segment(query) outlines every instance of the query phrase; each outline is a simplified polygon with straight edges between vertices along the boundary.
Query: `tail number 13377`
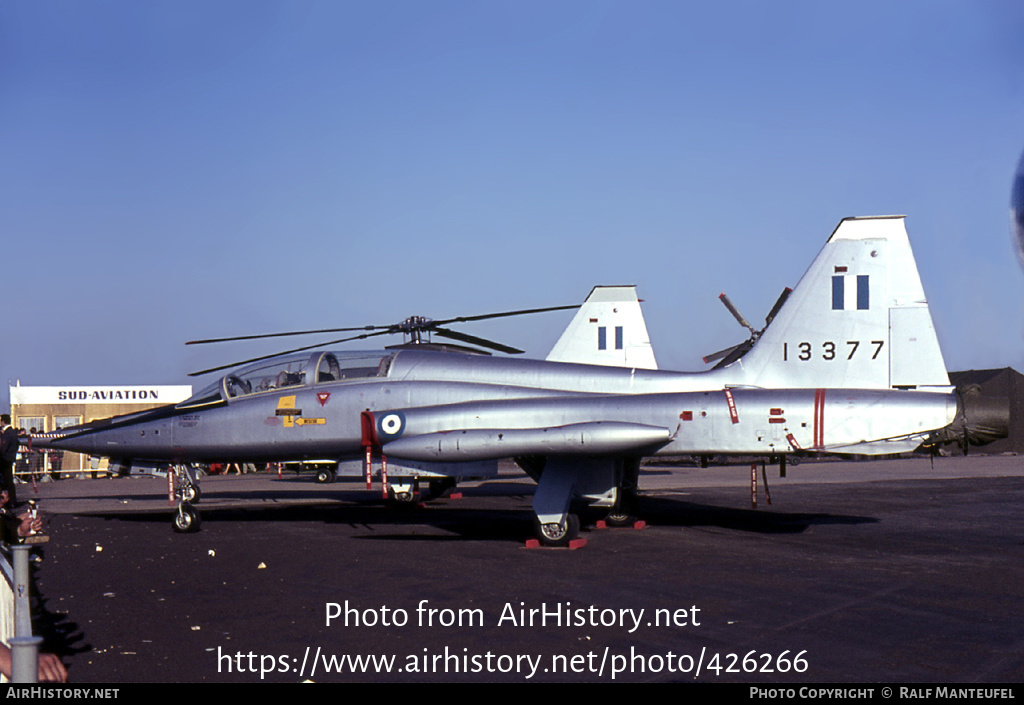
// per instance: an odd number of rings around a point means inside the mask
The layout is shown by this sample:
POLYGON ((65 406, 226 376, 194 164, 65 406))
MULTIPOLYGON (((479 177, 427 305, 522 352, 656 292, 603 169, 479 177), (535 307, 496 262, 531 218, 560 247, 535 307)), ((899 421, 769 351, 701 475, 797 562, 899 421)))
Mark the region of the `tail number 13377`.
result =
POLYGON ((874 340, 869 342, 857 341, 846 341, 842 343, 826 341, 816 345, 810 342, 798 342, 791 347, 788 342, 783 342, 783 361, 797 360, 806 362, 819 353, 822 360, 853 360, 855 356, 862 357, 869 354, 872 361, 878 357, 884 345, 884 340, 874 340))

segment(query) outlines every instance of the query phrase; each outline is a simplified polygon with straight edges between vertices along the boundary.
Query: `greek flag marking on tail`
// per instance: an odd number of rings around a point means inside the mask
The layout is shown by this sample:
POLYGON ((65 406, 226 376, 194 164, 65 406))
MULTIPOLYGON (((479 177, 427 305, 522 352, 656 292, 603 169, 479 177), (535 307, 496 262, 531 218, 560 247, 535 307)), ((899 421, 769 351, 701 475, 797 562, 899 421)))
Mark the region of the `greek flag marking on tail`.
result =
POLYGON ((839 274, 832 276, 832 310, 868 310, 870 300, 869 275, 860 275, 839 274))

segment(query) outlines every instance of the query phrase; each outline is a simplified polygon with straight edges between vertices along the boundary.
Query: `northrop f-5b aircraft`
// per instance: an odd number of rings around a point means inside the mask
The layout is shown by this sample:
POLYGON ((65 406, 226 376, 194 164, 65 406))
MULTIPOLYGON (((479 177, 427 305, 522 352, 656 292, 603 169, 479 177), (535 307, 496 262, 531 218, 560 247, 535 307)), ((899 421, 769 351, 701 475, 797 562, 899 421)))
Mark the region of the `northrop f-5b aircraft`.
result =
MULTIPOLYGON (((546 361, 431 350, 415 346, 377 352, 307 351, 265 359, 235 369, 180 404, 82 425, 34 439, 34 444, 110 457, 124 463, 157 462, 184 468, 191 462, 337 460, 339 473, 374 475, 404 492, 420 482, 494 477, 499 459, 512 458, 538 483, 533 502, 539 540, 548 545, 566 545, 580 529, 570 503, 577 498, 608 508, 610 518, 624 522, 633 512, 641 458, 652 456, 754 455, 781 461, 788 456, 832 453, 885 454, 911 451, 958 419, 958 398, 949 382, 902 216, 843 219, 797 286, 762 331, 754 331, 744 348, 730 351, 716 369, 690 373, 658 370, 647 337, 611 320, 618 307, 607 306, 607 314, 578 317, 546 361)), ((188 501, 180 502, 175 521, 178 530, 196 529, 200 517, 188 501)), ((185 470, 183 500, 195 493, 195 478, 185 470)))

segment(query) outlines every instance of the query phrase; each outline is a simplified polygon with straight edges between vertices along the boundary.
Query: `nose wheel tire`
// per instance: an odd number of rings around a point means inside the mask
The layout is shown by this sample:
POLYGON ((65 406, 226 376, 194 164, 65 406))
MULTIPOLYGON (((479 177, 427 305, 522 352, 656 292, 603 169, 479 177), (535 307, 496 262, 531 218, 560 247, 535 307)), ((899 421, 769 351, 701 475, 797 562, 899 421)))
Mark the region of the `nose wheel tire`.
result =
POLYGON ((198 484, 186 483, 182 489, 182 500, 189 503, 198 503, 201 498, 201 490, 198 484))
POLYGON ((580 525, 579 518, 576 514, 568 513, 564 521, 560 523, 544 523, 536 522, 536 533, 541 544, 550 547, 568 547, 571 541, 578 537, 580 525))
POLYGON ((173 521, 173 528, 175 532, 182 533, 194 533, 199 531, 201 522, 198 510, 186 503, 182 503, 175 514, 173 521))

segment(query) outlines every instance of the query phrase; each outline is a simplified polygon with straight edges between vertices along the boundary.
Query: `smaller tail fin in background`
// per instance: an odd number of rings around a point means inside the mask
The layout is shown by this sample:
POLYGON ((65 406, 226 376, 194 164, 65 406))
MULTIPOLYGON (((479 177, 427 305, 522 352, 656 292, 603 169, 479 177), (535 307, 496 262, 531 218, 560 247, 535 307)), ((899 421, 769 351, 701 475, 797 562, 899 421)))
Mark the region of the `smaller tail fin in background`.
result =
POLYGON ((547 361, 578 363, 646 369, 658 369, 637 294, 635 285, 623 286, 595 286, 547 357, 547 361))

